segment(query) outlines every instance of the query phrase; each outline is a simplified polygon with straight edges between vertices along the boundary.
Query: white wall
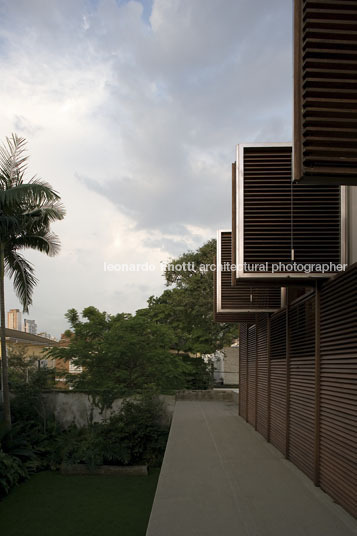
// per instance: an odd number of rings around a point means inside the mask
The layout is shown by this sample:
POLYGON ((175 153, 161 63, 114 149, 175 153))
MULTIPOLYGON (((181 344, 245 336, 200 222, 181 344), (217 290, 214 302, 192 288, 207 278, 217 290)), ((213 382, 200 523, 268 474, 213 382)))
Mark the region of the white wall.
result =
MULTIPOLYGON (((63 426, 67 427, 73 424, 79 427, 85 426, 92 422, 101 422, 120 409, 123 401, 119 399, 114 402, 112 408, 101 413, 98 407, 94 405, 89 395, 85 393, 69 391, 55 391, 44 394, 48 410, 55 415, 56 420, 63 426)), ((163 401, 167 415, 167 422, 170 422, 173 414, 175 403, 175 397, 167 395, 160 395, 160 399, 163 401)))

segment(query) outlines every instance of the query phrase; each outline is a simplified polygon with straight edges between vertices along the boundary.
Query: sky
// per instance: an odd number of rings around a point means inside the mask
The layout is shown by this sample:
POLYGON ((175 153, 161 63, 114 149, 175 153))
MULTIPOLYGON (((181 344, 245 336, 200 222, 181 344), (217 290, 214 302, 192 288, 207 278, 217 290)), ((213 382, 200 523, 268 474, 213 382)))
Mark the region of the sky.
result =
MULTIPOLYGON (((87 306, 93 305, 112 314, 135 311, 145 306, 149 296, 161 294, 165 287, 161 268, 165 262, 216 237, 216 229, 231 227, 231 169, 237 143, 292 141, 292 0, 21 0, 0 0, 0 138, 3 142, 13 131, 27 139, 30 158, 28 177, 35 175, 47 180, 60 194, 67 211, 65 219, 52 226, 62 242, 61 253, 53 259, 27 249, 26 256, 35 266, 38 280, 28 318, 35 319, 39 329, 58 337, 68 327, 63 314, 71 307, 81 311, 87 306), (105 265, 146 264, 156 267, 150 271, 105 271, 105 265)), ((21 308, 10 283, 6 281, 6 308, 21 308)))

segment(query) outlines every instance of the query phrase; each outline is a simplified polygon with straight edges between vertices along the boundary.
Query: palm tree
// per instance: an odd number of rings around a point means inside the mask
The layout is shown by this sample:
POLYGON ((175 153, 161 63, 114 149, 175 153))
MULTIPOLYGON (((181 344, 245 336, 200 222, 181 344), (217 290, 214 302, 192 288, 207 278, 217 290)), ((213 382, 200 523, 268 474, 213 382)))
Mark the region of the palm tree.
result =
POLYGON ((5 423, 11 427, 11 417, 8 378, 8 363, 6 350, 4 278, 7 274, 13 281, 15 292, 21 303, 24 312, 27 312, 32 302, 32 293, 37 282, 32 264, 25 259, 21 253, 26 248, 38 250, 52 256, 58 253, 60 246, 58 236, 50 232, 50 224, 64 217, 65 212, 58 193, 47 183, 34 177, 24 183, 28 157, 25 153, 26 147, 26 140, 13 133, 0 148, 0 322, 3 406, 5 423))

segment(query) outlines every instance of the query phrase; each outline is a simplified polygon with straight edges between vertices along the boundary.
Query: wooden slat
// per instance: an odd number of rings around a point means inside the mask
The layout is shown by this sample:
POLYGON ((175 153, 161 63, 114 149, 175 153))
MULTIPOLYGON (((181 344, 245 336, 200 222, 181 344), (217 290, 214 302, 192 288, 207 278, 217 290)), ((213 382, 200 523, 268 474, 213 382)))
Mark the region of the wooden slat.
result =
POLYGON ((255 287, 251 283, 239 281, 232 287, 230 264, 231 264, 232 247, 231 232, 224 232, 221 232, 221 264, 227 268, 220 273, 216 270, 214 289, 215 298, 214 303, 214 318, 216 322, 255 322, 255 311, 265 311, 279 310, 281 303, 281 296, 280 287, 273 287, 260 285, 255 287), (217 278, 221 277, 221 310, 218 312, 217 303, 217 278))
POLYGON ((357 128, 355 123, 346 123, 346 111, 353 115, 357 112, 357 0, 351 0, 346 7, 341 0, 322 1, 317 3, 313 0, 295 0, 294 51, 294 179, 309 184, 357 184, 357 128), (333 130, 325 131, 332 116, 333 118, 333 130))
POLYGON ((284 454, 286 454, 286 383, 287 379, 286 374, 286 310, 283 310, 271 316, 270 379, 270 442, 284 454))
POLYGON ((268 339, 268 326, 269 318, 267 314, 258 314, 257 318, 257 391, 256 395, 257 401, 257 414, 256 425, 257 431, 263 435, 267 440, 268 436, 268 414, 269 402, 268 404, 269 391, 268 387, 269 383, 268 339))
POLYGON ((251 425, 255 427, 256 423, 256 383, 257 379, 256 370, 256 354, 257 350, 256 339, 256 325, 254 324, 248 328, 248 361, 247 359, 248 367, 248 413, 248 421, 251 425))
POLYGON ((247 419, 247 383, 248 379, 247 372, 248 341, 248 327, 247 323, 241 323, 239 326, 239 414, 243 419, 247 419))
POLYGON ((322 288, 321 293, 321 330, 320 337, 321 343, 320 354, 321 358, 320 431, 320 486, 353 515, 357 517, 357 355, 357 267, 353 266, 350 270, 322 288))
MULTIPOLYGON (((292 263, 318 265, 332 263, 337 266, 341 261, 341 195, 339 186, 316 186, 301 184, 292 184, 291 178, 292 150, 290 146, 260 146, 252 147, 243 145, 243 213, 244 237, 239 238, 243 241, 244 262, 246 263, 245 272, 255 274, 259 269, 253 270, 253 265, 268 264, 268 276, 272 269, 272 263, 286 265, 292 263)), ((294 276, 294 271, 289 271, 290 278, 294 276)), ((346 142, 344 140, 342 144, 345 151, 346 142)))
POLYGON ((314 476, 314 444, 315 437, 314 433, 315 427, 315 296, 310 294, 307 298, 299 300, 297 304, 290 307, 289 314, 290 336, 290 383, 289 440, 289 459, 313 480, 314 476))

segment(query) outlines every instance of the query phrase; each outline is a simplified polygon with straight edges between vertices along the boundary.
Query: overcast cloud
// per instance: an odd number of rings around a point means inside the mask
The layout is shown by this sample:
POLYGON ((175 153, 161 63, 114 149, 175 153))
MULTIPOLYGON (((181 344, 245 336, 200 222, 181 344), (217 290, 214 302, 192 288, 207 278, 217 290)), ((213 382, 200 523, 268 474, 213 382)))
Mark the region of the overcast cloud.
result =
MULTIPOLYGON (((159 269, 160 263, 215 236, 216 229, 230 227, 230 171, 237 142, 289 141, 291 137, 292 93, 292 2, 284 0, 155 0, 132 1, 95 0, 0 0, 0 56, 1 140, 14 131, 29 140, 30 171, 47 179, 61 194, 67 210, 67 218, 54 227, 63 244, 61 254, 53 260, 32 252, 26 255, 35 264, 39 280, 29 318, 35 318, 40 328, 57 336, 67 327, 63 316, 67 308, 94 305, 111 313, 132 312, 144 306, 148 297, 163 291, 163 279, 159 269), (147 261, 157 266, 157 270, 147 273, 103 272, 104 263, 143 263, 147 261)), ((19 306, 9 284, 7 284, 7 309, 19 306)))

